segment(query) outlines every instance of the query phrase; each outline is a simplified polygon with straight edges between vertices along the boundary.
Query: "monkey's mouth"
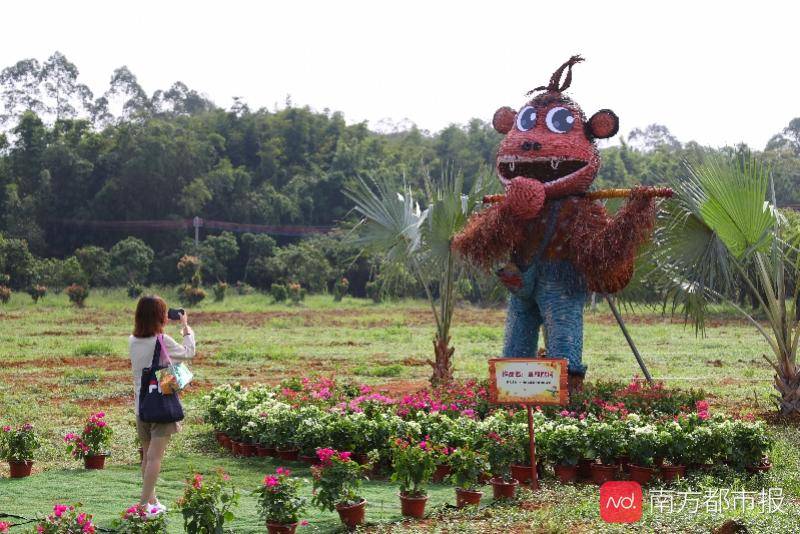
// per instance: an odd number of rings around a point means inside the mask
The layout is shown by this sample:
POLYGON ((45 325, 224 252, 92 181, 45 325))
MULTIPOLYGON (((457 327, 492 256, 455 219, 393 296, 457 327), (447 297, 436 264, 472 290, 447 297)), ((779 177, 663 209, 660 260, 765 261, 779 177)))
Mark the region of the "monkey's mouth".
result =
POLYGON ((521 176, 531 179, 535 179, 543 183, 559 180, 577 172, 588 164, 586 161, 564 157, 547 157, 527 158, 515 156, 497 156, 497 173, 503 183, 508 184, 513 178, 521 176))

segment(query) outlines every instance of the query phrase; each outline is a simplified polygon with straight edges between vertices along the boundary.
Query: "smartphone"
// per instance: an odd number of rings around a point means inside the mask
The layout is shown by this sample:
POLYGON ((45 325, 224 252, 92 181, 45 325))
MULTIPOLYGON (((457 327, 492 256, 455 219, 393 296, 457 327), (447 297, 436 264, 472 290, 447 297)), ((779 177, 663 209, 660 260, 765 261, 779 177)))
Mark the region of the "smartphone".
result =
POLYGON ((185 310, 181 308, 178 309, 170 308, 168 310, 168 319, 173 320, 180 320, 181 316, 185 313, 185 310))

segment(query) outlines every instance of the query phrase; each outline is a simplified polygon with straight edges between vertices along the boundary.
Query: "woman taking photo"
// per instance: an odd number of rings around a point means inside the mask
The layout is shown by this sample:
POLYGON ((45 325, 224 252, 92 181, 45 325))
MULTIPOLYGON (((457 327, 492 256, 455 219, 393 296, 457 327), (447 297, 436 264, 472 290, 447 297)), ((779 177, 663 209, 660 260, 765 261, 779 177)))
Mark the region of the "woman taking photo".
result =
MULTIPOLYGON (((193 358, 195 354, 195 343, 194 334, 188 323, 188 318, 185 312, 180 315, 181 333, 183 338, 180 344, 163 332, 168 320, 168 309, 164 300, 157 296, 142 296, 136 307, 134 332, 129 339, 129 351, 134 382, 136 422, 137 433, 144 453, 141 466, 143 481, 140 504, 155 507, 160 514, 166 511, 166 507, 159 503, 155 491, 155 487, 159 474, 162 460, 171 436, 181 429, 179 422, 161 423, 142 422, 139 412, 141 386, 143 371, 150 368, 155 359, 156 342, 160 340, 163 354, 165 350, 169 360, 175 363, 193 358)), ((155 385, 149 387, 159 387, 155 385)))

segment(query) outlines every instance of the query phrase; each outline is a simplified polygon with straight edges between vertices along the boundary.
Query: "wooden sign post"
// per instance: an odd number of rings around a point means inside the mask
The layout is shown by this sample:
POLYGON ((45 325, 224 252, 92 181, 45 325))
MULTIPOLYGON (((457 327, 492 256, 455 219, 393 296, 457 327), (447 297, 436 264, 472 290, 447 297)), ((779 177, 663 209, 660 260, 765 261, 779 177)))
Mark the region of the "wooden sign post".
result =
POLYGON ((489 360, 490 386, 490 402, 497 404, 521 404, 527 407, 531 467, 531 489, 539 489, 535 444, 535 433, 533 417, 533 406, 550 405, 567 405, 568 398, 567 359, 548 359, 499 358, 489 360))

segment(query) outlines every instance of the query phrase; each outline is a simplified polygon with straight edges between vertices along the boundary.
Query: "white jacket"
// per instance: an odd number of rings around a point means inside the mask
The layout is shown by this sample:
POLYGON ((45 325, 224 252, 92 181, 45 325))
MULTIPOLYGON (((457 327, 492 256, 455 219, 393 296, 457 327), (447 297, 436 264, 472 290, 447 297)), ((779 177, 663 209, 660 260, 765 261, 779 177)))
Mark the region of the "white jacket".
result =
MULTIPOLYGON (((135 399, 134 410, 138 417, 139 394, 141 387, 141 375, 143 370, 151 365, 156 343, 156 336, 140 338, 131 335, 129 339, 129 353, 131 361, 134 386, 135 399)), ((188 334, 183 336, 182 344, 178 344, 173 338, 168 335, 164 334, 163 338, 165 347, 171 359, 176 362, 190 360, 195 356, 196 350, 195 340, 193 331, 189 330, 188 334)))

